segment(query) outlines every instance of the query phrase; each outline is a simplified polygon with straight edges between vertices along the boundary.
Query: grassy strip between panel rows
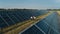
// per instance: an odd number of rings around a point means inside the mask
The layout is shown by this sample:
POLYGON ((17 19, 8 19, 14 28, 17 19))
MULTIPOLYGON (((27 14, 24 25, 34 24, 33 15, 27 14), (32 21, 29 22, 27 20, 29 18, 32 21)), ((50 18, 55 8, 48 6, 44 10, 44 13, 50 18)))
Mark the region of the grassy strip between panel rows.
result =
POLYGON ((38 17, 34 20, 28 20, 21 23, 16 24, 12 26, 5 28, 2 29, 2 32, 5 34, 16 34, 23 30, 27 27, 28 27, 32 24, 36 22, 41 19, 42 19, 52 13, 50 12, 48 13, 40 16, 36 16, 38 17))

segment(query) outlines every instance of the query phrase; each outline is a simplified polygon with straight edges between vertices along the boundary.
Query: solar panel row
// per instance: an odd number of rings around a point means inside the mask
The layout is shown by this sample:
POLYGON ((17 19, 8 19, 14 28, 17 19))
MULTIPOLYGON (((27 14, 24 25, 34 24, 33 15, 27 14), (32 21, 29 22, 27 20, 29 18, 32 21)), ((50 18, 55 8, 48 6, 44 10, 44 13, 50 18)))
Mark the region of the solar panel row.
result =
POLYGON ((2 28, 10 26, 23 21, 30 19, 31 16, 37 16, 41 15, 45 13, 47 13, 47 11, 43 12, 45 11, 41 11, 37 10, 36 11, 32 10, 3 10, 1 11, 0 12, 0 27, 2 28))
POLYGON ((36 26, 32 26, 32 27, 26 30, 25 32, 21 33, 22 34, 43 34, 36 26))
POLYGON ((40 21, 38 23, 32 26, 32 27, 26 30, 24 32, 22 32, 22 34, 59 34, 59 31, 57 30, 57 14, 55 12, 45 18, 47 17, 40 21), (38 31, 40 29, 40 31, 38 31), (38 26, 36 27, 36 26, 38 26), (43 30, 41 31, 41 30, 43 30), (37 30, 36 30, 37 29, 37 30), (34 30, 34 31, 33 30, 34 30), (40 32, 40 33, 39 33, 40 32), (42 33, 41 33, 42 32, 42 33))

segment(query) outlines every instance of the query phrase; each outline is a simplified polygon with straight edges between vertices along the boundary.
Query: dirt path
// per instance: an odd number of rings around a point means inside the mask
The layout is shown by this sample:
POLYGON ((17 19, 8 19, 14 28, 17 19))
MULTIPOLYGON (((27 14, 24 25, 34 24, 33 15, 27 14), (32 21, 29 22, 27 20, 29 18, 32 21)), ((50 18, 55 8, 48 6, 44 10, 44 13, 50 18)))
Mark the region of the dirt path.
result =
MULTIPOLYGON (((38 21, 39 21, 47 16, 51 14, 51 12, 48 13, 44 15, 38 16, 35 20, 31 20, 25 21, 23 25, 19 25, 18 23, 18 27, 13 29, 14 30, 7 31, 9 32, 5 32, 5 30, 7 30, 7 28, 3 31, 6 33, 3 34, 17 34, 25 29, 31 25, 37 22, 38 21), (25 22, 26 22, 26 23, 25 24, 25 22)), ((15 26, 17 26, 16 24, 15 26)), ((10 28, 11 28, 11 27, 10 26, 10 28)))
POLYGON ((58 30, 60 33, 60 11, 57 11, 58 15, 58 30))

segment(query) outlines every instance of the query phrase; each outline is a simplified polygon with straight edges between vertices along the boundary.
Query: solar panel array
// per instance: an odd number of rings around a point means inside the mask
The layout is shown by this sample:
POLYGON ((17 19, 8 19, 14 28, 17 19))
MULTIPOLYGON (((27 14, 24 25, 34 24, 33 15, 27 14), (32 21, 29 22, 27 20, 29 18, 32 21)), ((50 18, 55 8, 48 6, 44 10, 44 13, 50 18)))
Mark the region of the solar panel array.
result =
POLYGON ((22 10, 0 10, 0 28, 9 27, 7 26, 15 25, 13 24, 19 23, 26 20, 30 19, 31 16, 37 16, 41 15, 45 13, 47 13, 47 11, 45 11, 45 12, 41 10, 42 11, 38 10, 24 10, 20 9, 22 10))
POLYGON ((55 12, 53 13, 42 20, 40 21, 36 24, 26 30, 21 33, 22 34, 60 34, 58 30, 57 22, 58 24, 57 17, 57 13, 55 12))

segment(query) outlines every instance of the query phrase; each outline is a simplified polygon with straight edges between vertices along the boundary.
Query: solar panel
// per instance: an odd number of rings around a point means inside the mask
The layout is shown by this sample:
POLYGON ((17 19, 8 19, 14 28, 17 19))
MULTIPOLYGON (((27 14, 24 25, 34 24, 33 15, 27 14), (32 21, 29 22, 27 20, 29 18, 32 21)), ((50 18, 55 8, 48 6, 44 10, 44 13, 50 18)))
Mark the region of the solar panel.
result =
POLYGON ((43 34, 36 26, 32 26, 32 27, 21 33, 24 34, 43 34))
MULTIPOLYGON (((55 30, 55 33, 59 33, 57 29, 58 28, 57 23, 58 23, 56 14, 55 13, 48 16, 36 24, 36 25, 42 29, 46 34, 48 34, 48 33, 50 29, 51 28, 54 32, 55 30), (53 18, 53 16, 54 16, 54 17, 53 18), (58 32, 56 32, 56 31, 57 31, 58 32)), ((53 33, 53 32, 52 31, 52 33, 53 33)))
POLYGON ((47 33, 50 34, 60 34, 58 33, 52 29, 49 29, 51 30, 47 33))
POLYGON ((19 22, 12 13, 8 13, 9 17, 16 23, 18 23, 19 22))
POLYGON ((44 22, 48 22, 46 23, 48 24, 55 29, 57 29, 58 28, 57 23, 58 23, 58 19, 56 13, 54 13, 50 15, 44 19, 44 22))
POLYGON ((8 26, 0 16, 0 26, 1 28, 6 27, 8 26))
POLYGON ((39 28, 40 28, 47 34, 50 28, 47 24, 43 22, 43 20, 39 22, 36 24, 39 28))

